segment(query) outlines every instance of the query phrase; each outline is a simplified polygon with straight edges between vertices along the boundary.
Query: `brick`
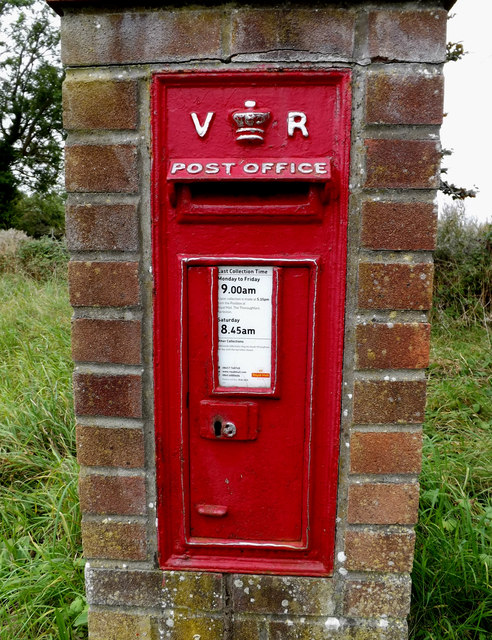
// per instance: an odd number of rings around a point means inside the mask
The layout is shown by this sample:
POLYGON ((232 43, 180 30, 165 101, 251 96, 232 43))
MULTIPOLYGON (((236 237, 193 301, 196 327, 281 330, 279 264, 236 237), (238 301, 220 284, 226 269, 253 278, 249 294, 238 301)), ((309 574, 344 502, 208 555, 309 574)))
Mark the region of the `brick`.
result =
POLYGON ((137 128, 138 119, 137 102, 137 82, 133 80, 101 80, 79 81, 66 79, 63 86, 63 122, 66 130, 94 130, 98 129, 121 130, 133 130, 137 128))
POLYGON ((151 640, 152 634, 150 617, 143 615, 137 615, 125 613, 118 613, 114 611, 89 611, 88 618, 89 636, 89 640, 151 640))
POLYGON ((142 430, 131 428, 110 428, 91 426, 77 425, 76 429, 77 447, 77 459, 79 464, 87 466, 100 466, 134 468, 143 468, 145 461, 144 439, 142 430))
POLYGON ((61 27, 62 60, 65 65, 76 66, 152 62, 156 63, 205 58, 222 58, 222 10, 213 8, 187 9, 162 9, 158 11, 145 10, 128 13, 107 12, 85 13, 70 13, 64 16, 61 27))
POLYGON ((416 524, 418 512, 419 488, 417 484, 366 483, 367 484, 354 484, 349 487, 348 516, 348 522, 352 524, 416 524))
MULTIPOLYGON (((384 626, 380 626, 380 620, 362 620, 346 619, 338 617, 330 617, 320 620, 311 619, 307 622, 304 618, 271 621, 268 626, 269 630, 268 640, 408 640, 408 631, 405 621, 388 619, 384 626)), ((254 640, 263 637, 257 635, 254 640)))
POLYGON ((72 145, 65 146, 65 184, 68 192, 98 192, 137 193, 138 187, 137 150, 135 146, 127 144, 113 145, 72 145))
MULTIPOLYGON (((328 627, 318 622, 312 621, 307 624, 296 618, 295 619, 270 621, 268 625, 268 638, 271 640, 335 640, 349 640, 350 636, 337 628, 334 635, 329 634, 328 627)), ((335 618, 332 622, 336 627, 335 618)), ((338 624, 340 624, 337 617, 338 624)))
POLYGON ((410 572, 412 568, 415 539, 415 532, 409 531, 404 533, 371 531, 347 531, 345 538, 345 553, 347 557, 345 566, 348 570, 353 571, 404 572, 410 572))
POLYGON ((429 363, 430 335, 430 325, 426 323, 403 324, 399 323, 372 323, 374 324, 357 325, 356 330, 356 365, 358 369, 418 369, 427 367, 429 363))
POLYGON ((406 264, 359 263, 359 281, 358 304, 360 309, 394 309, 425 310, 430 309, 432 303, 433 265, 428 263, 406 264))
POLYGON ((374 202, 364 202, 362 209, 362 225, 361 242, 362 246, 373 249, 400 250, 425 250, 432 251, 435 247, 437 228, 437 213, 434 205, 430 203, 418 202, 374 202))
POLYGON ((164 571, 162 581, 162 607, 166 609, 191 609, 199 611, 219 611, 224 607, 223 594, 223 577, 220 573, 177 571, 164 571))
POLYGON ((141 322, 137 320, 133 321, 79 318, 72 321, 72 357, 75 362, 104 362, 122 364, 141 364, 141 322))
POLYGON ((398 75, 394 73, 378 73, 368 73, 367 79, 366 100, 366 122, 370 124, 417 124, 438 125, 442 123, 443 115, 444 81, 443 76, 413 75, 398 75))
POLYGON ((439 143, 429 140, 370 139, 365 141, 366 149, 366 173, 365 188, 438 189, 440 181, 440 148, 439 143))
POLYGON ((97 568, 90 566, 85 567, 87 601, 92 605, 120 606, 149 608, 156 607, 161 608, 160 598, 162 577, 161 571, 139 570, 126 570, 102 568, 97 568))
POLYGON ((66 210, 66 237, 69 250, 74 251, 136 251, 139 245, 137 208, 136 204, 87 204, 68 204, 66 210))
POLYGON ((140 301, 140 292, 138 276, 139 266, 137 262, 121 262, 71 261, 68 268, 70 299, 71 305, 75 307, 82 306, 105 306, 116 307, 137 306, 140 301))
POLYGON ((398 617, 405 617, 409 614, 411 585, 410 578, 402 579, 394 582, 387 580, 383 582, 369 581, 370 582, 355 581, 347 582, 344 601, 344 613, 349 616, 370 618, 379 616, 398 617))
POLYGON ((357 380, 354 386, 354 406, 353 421, 357 424, 382 424, 399 423, 418 424, 423 423, 426 398, 426 380, 407 381, 357 380))
POLYGON ((264 613, 298 615, 331 615, 335 609, 333 590, 333 583, 329 580, 295 577, 234 575, 232 581, 232 598, 234 610, 238 612, 253 613, 264 613))
POLYGON ((350 445, 350 468, 352 473, 370 474, 407 473, 420 473, 421 469, 422 447, 422 433, 396 432, 355 432, 351 434, 350 445))
MULTIPOLYGON (((330 617, 320 620, 310 619, 307 623, 304 618, 271 621, 268 626, 269 630, 268 640, 408 640, 408 632, 406 622, 399 620, 385 619, 386 625, 380 626, 380 620, 362 620, 346 619, 338 617, 330 617)), ((263 637, 257 635, 254 640, 263 637)))
POLYGON ((74 373, 74 394, 76 414, 94 416, 98 415, 131 418, 142 418, 142 384, 140 375, 102 375, 74 373))
POLYGON ((253 9, 249 7, 233 10, 232 18, 231 55, 256 54, 266 54, 278 50, 290 50, 299 53, 313 52, 318 55, 347 58, 352 56, 354 44, 355 12, 330 8, 289 8, 285 7, 253 9))
POLYGON ((224 638, 224 623, 223 619, 218 619, 211 616, 192 616, 178 612, 170 612, 168 616, 158 619, 157 634, 153 637, 160 640, 218 640, 224 638))
POLYGON ((372 59, 441 63, 445 60, 446 31, 447 15, 446 11, 440 9, 426 10, 376 10, 369 13, 368 22, 369 55, 372 59))
POLYGON ((147 556, 146 529, 144 525, 136 523, 111 522, 106 523, 96 522, 81 522, 83 552, 86 558, 96 558, 130 560, 132 561, 145 560, 147 556))
POLYGON ((260 638, 267 637, 267 634, 264 622, 260 619, 253 617, 249 617, 241 618, 233 613, 232 619, 231 640, 257 640, 260 638))
POLYGON ((144 477, 126 476, 80 475, 78 488, 82 513, 91 514, 145 515, 146 511, 146 494, 144 477))

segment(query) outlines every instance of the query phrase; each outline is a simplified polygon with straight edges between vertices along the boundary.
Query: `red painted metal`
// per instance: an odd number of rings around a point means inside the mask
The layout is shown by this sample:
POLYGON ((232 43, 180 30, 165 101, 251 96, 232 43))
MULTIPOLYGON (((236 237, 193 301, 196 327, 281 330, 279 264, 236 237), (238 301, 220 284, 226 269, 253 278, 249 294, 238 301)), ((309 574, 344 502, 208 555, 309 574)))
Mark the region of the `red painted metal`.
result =
POLYGON ((350 122, 349 71, 326 71, 156 74, 153 83, 153 263, 155 284, 154 347, 159 550, 161 566, 169 568, 327 576, 333 567, 342 358, 350 122), (218 374, 220 327, 218 312, 220 267, 273 268, 271 303, 271 370, 257 369, 255 386, 219 386, 218 374))

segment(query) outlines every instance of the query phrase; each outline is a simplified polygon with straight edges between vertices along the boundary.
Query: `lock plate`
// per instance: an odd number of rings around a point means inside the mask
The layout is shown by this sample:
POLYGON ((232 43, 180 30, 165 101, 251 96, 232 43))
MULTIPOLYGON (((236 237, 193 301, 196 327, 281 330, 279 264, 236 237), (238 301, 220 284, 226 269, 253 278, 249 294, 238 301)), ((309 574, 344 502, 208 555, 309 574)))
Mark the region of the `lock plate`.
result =
POLYGON ((231 442, 234 441, 255 440, 258 435, 258 407, 256 402, 226 402, 207 400, 200 401, 200 436, 204 438, 231 442))

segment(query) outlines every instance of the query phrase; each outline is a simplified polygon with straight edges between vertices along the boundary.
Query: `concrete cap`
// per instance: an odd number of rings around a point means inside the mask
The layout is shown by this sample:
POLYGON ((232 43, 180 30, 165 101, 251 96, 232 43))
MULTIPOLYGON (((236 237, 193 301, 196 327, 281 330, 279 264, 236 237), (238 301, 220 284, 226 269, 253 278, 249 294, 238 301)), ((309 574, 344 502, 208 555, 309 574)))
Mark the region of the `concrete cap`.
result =
MULTIPOLYGON (((143 1, 135 0, 47 0, 48 5, 59 15, 63 15, 63 9, 67 7, 90 7, 93 9, 117 8, 145 6, 146 7, 166 7, 166 4, 158 0, 143 1)), ((340 8, 345 8, 350 5, 363 4, 369 0, 346 0, 342 2, 335 1, 330 3, 329 1, 324 2, 308 0, 298 0, 293 4, 298 5, 307 4, 311 7, 317 5, 321 6, 334 5, 340 5, 340 8)), ((267 6, 279 4, 278 0, 274 2, 267 0, 254 0, 247 3, 251 5, 267 6)), ((450 10, 457 0, 437 0, 437 4, 440 4, 444 9, 450 10)), ((188 2, 182 2, 178 1, 168 3, 167 8, 191 5, 197 5, 191 0, 188 2)), ((199 3, 204 6, 212 6, 225 4, 225 1, 211 0, 203 0, 199 3)), ((395 2, 406 2, 409 0, 392 0, 395 2)))

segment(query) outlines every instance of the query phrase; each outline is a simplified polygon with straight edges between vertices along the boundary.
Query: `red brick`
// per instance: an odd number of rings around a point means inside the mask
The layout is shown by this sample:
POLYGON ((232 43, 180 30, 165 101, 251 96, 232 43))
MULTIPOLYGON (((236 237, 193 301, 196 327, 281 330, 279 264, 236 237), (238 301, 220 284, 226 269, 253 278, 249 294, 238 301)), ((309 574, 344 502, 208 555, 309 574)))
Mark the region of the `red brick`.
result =
POLYGON ((356 360, 358 369, 418 369, 427 367, 429 362, 430 336, 430 325, 425 323, 400 324, 386 323, 374 323, 372 324, 358 325, 356 329, 356 360))
POLYGON ((101 375, 74 373, 74 382, 75 411, 79 415, 127 417, 125 418, 142 418, 142 392, 141 375, 101 375))
POLYGON ((350 460, 352 473, 371 474, 416 473, 421 472, 422 444, 422 433, 394 432, 354 432, 351 437, 350 444, 350 460))
POLYGON ((364 202, 362 209, 362 225, 361 242, 364 247, 375 249, 400 250, 433 250, 435 246, 437 229, 437 213, 433 204, 421 202, 378 202, 364 202))
POLYGON ((357 380, 354 386, 354 406, 353 419, 354 423, 367 424, 411 423, 416 424, 423 423, 426 398, 426 380, 407 381, 357 380))
POLYGON ((409 614, 411 583, 410 578, 397 581, 354 581, 347 582, 344 601, 344 615, 365 618, 375 618, 381 616, 386 616, 390 618, 404 618, 409 614))
POLYGON ((219 8, 187 8, 161 8, 158 12, 150 10, 141 10, 130 13, 105 12, 85 13, 80 12, 67 14, 62 21, 62 60, 65 65, 74 66, 155 62, 169 62, 202 58, 221 59, 223 9, 219 8))
POLYGON ((231 55, 272 53, 277 50, 290 50, 300 52, 314 52, 325 55, 351 57, 354 45, 354 36, 355 14, 347 9, 291 7, 282 6, 277 8, 265 8, 255 9, 250 7, 240 8, 232 13, 231 55))
POLYGON ((413 524, 417 523, 419 494, 419 488, 417 484, 399 484, 381 483, 377 484, 368 483, 364 484, 354 484, 349 487, 348 510, 348 523, 353 524, 413 524))
POLYGON ((138 117, 137 104, 137 82, 132 80, 93 80, 79 81, 67 79, 63 86, 63 121, 65 129, 72 130, 93 130, 97 129, 124 130, 133 130, 137 128, 138 117))
POLYGON ((138 262, 108 262, 74 261, 69 263, 69 279, 70 301, 73 306, 102 306, 121 307, 138 305, 140 301, 140 294, 138 276, 138 262))
POLYGON ((118 145, 70 145, 65 147, 65 162, 66 188, 68 192, 110 192, 137 193, 138 186, 137 150, 135 146, 124 144, 118 145))
POLYGON ((73 251, 88 251, 105 250, 134 251, 138 249, 138 227, 137 208, 135 204, 68 204, 66 212, 66 235, 68 248, 73 251))
POLYGON ((345 538, 345 552, 347 559, 344 567, 351 571, 405 572, 410 572, 412 568, 415 533, 410 531, 404 533, 372 531, 347 531, 345 538))
POLYGON ((425 10, 399 10, 376 10, 369 13, 368 21, 369 27, 368 37, 369 41, 369 54, 372 59, 443 63, 445 56, 447 12, 441 9, 425 10))
POLYGON ((72 321, 72 356, 75 361, 84 362, 105 362, 123 364, 141 364, 141 324, 139 320, 131 321, 78 318, 72 321))
POLYGON ((77 443, 77 459, 79 464, 87 466, 100 466, 134 468, 143 468, 145 460, 143 433, 141 429, 129 428, 110 428, 91 426, 77 425, 76 429, 77 443))
POLYGON ((430 308, 432 303, 433 265, 428 263, 408 264, 362 263, 359 266, 359 293, 358 306, 362 309, 395 309, 426 310, 430 308))
POLYGON ((427 140, 370 139, 365 141, 366 147, 366 175, 365 188, 392 188, 435 189, 439 187, 440 178, 439 174, 440 164, 440 148, 438 142, 427 140))
POLYGON ((444 81, 442 76, 410 75, 398 75, 394 73, 378 73, 368 73, 366 96, 366 122, 382 124, 441 124, 443 116, 444 81))
POLYGON ((87 558, 97 558, 131 560, 145 560, 147 556, 146 530, 144 525, 136 523, 113 522, 109 523, 95 522, 82 522, 82 539, 84 555, 87 558))
POLYGON ((146 511, 146 495, 144 479, 140 477, 124 476, 83 475, 79 477, 79 496, 82 513, 94 514, 144 515, 146 511))

